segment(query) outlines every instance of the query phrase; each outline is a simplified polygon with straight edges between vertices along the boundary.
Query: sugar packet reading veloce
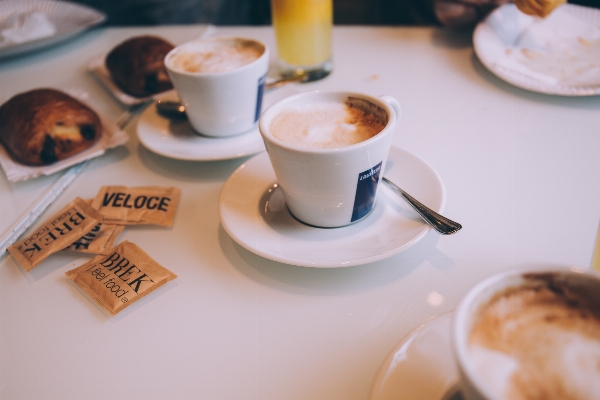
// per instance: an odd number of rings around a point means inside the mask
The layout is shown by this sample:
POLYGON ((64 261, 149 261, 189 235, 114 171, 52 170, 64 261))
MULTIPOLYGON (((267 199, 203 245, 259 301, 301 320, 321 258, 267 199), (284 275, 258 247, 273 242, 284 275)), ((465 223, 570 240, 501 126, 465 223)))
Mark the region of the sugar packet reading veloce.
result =
POLYGON ((111 249, 107 254, 99 255, 88 262, 77 268, 66 272, 67 277, 83 289, 86 293, 100 304, 110 314, 115 315, 130 304, 177 277, 174 273, 163 267, 140 248, 132 242, 124 241, 111 249))
POLYGON ((50 255, 63 249, 93 229, 99 222, 103 220, 103 216, 94 208, 81 198, 78 197, 68 204, 56 214, 34 230, 31 234, 10 246, 8 250, 13 257, 28 271, 33 268, 50 255))
POLYGON ((140 187, 110 186, 103 186, 92 202, 92 206, 103 214, 105 223, 123 225, 152 224, 166 226, 172 226, 181 193, 180 189, 173 187, 160 187, 156 186, 140 187))

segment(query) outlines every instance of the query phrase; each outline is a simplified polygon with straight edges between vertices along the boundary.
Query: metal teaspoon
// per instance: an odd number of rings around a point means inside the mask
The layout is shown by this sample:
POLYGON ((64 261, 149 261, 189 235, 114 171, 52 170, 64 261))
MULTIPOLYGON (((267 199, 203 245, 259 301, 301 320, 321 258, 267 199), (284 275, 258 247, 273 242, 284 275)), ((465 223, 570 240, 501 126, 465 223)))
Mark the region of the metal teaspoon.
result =
POLYGON ((454 234, 462 228, 462 225, 443 216, 428 208, 385 177, 381 180, 409 203, 414 209, 424 220, 424 221, 440 234, 447 235, 454 234))
MULTIPOLYGON (((169 118, 175 118, 180 120, 186 116, 185 111, 185 106, 178 101, 161 99, 156 102, 156 107, 159 113, 163 116, 169 118)), ((296 82, 303 82, 307 80, 308 76, 306 75, 299 75, 291 77, 284 78, 271 82, 265 84, 265 88, 266 90, 275 88, 289 83, 296 82)))

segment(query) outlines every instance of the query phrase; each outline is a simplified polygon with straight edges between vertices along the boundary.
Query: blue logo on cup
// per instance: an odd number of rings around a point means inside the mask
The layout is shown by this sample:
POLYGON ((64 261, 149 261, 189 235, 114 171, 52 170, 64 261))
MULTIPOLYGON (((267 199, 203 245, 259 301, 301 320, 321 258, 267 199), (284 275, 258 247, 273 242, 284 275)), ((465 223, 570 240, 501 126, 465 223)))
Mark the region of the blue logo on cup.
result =
POLYGON ((264 91, 264 87, 266 79, 266 75, 264 75, 258 80, 258 84, 257 97, 255 115, 254 122, 257 122, 259 118, 261 113, 263 96, 264 91))
POLYGON ((382 163, 381 161, 379 164, 363 172, 359 173, 355 198, 351 222, 357 221, 367 215, 371 210, 373 206, 382 163))

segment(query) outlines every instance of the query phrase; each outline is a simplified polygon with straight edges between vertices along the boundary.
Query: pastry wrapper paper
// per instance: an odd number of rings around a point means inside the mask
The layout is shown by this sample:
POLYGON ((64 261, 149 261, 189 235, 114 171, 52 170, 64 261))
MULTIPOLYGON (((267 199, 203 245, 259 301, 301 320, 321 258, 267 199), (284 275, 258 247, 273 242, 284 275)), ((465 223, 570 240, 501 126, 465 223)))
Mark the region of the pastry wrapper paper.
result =
POLYGON ((91 147, 73 156, 49 165, 43 166, 33 166, 25 165, 13 160, 5 148, 0 143, 0 165, 4 171, 9 181, 15 182, 28 180, 43 175, 50 175, 85 161, 102 155, 109 149, 121 146, 128 142, 129 138, 127 134, 117 127, 115 123, 96 111, 99 117, 103 128, 102 137, 91 147))
MULTIPOLYGON (((135 97, 126 93, 113 81, 107 68, 106 69, 105 61, 107 54, 98 54, 89 60, 87 67, 88 70, 105 89, 117 100, 122 104, 126 106, 131 106, 136 105, 153 100, 157 100, 168 95, 176 92, 174 89, 163 92, 161 92, 151 96, 141 97, 135 97)), ((198 30, 198 38, 208 37, 212 35, 215 30, 215 26, 211 25, 201 25, 198 30)))

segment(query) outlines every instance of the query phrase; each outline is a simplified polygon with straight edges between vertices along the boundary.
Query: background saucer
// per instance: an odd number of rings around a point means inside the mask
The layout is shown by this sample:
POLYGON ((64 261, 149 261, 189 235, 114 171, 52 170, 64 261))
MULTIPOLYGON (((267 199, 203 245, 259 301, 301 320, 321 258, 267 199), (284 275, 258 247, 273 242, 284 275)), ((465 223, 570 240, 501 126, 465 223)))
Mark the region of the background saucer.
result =
POLYGON ((473 35, 474 50, 482 64, 498 77, 511 84, 527 90, 549 94, 571 96, 587 96, 600 94, 600 10, 594 8, 568 4, 561 5, 545 18, 532 17, 519 11, 514 4, 506 4, 493 11, 485 20, 478 24, 473 35))
MULTIPOLYGON (((234 136, 219 138, 213 138, 197 134, 187 120, 175 121, 170 120, 158 114, 155 105, 151 104, 140 116, 137 126, 137 135, 143 146, 155 153, 166 157, 183 160, 202 161, 212 161, 238 158, 252 155, 266 150, 257 127, 249 132, 234 136)), ((281 99, 297 92, 292 84, 279 88, 266 91, 263 100, 263 110, 270 105, 281 99)), ((176 93, 162 97, 166 99, 177 99, 176 93)))
MULTIPOLYGON (((406 202, 384 185, 379 186, 375 207, 368 217, 352 225, 333 229, 325 229, 308 226, 295 220, 287 209, 281 190, 272 188, 276 180, 267 152, 252 158, 237 169, 226 182, 221 192, 219 208, 221 223, 229 235, 239 244, 254 253, 271 260, 294 265, 325 268, 345 267, 369 263, 390 257, 408 248, 421 239, 430 229, 406 202)), ((434 210, 441 212, 445 201, 443 185, 437 173, 424 161, 408 151, 392 146, 384 175, 434 210)))

